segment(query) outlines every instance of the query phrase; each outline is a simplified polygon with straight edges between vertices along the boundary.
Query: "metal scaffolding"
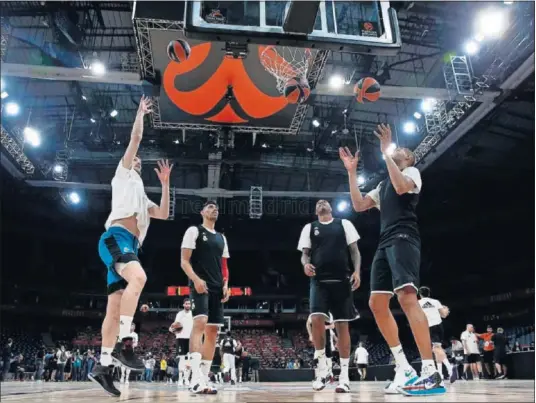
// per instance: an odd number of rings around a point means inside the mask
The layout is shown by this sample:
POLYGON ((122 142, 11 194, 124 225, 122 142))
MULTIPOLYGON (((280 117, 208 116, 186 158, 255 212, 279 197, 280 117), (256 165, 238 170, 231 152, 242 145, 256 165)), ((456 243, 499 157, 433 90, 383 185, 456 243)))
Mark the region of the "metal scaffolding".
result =
POLYGON ((262 187, 258 186, 251 186, 250 190, 249 207, 249 217, 252 219, 261 219, 263 212, 263 194, 262 187))
POLYGON ((0 141, 2 145, 7 151, 12 158, 16 161, 25 174, 30 175, 34 175, 35 167, 25 154, 21 145, 19 145, 17 141, 11 137, 2 125, 1 128, 1 134, 0 141))

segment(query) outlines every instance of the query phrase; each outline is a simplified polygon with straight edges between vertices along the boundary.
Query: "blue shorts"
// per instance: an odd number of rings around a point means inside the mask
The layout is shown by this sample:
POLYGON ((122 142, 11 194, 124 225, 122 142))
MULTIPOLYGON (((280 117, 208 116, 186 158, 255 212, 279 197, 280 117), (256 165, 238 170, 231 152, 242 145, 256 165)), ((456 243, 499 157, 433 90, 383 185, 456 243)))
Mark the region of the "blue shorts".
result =
POLYGON ((127 282, 115 271, 115 263, 127 263, 133 261, 139 261, 138 257, 139 243, 137 238, 127 230, 118 226, 108 228, 108 230, 100 237, 98 247, 99 255, 108 270, 107 277, 107 284, 108 294, 112 294, 116 291, 126 288, 127 282))

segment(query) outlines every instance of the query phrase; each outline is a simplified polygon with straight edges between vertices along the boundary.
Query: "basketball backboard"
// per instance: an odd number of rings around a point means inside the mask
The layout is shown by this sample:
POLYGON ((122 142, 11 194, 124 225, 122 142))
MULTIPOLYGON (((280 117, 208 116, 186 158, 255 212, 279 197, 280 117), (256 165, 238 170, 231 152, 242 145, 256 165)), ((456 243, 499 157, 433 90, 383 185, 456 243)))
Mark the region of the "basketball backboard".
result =
POLYGON ((341 1, 327 0, 321 1, 312 33, 308 35, 287 33, 283 30, 283 25, 290 1, 270 1, 248 0, 246 1, 188 1, 185 6, 184 29, 186 38, 242 44, 259 44, 324 49, 347 52, 388 55, 396 54, 401 46, 400 36, 396 11, 390 7, 388 1, 341 1))

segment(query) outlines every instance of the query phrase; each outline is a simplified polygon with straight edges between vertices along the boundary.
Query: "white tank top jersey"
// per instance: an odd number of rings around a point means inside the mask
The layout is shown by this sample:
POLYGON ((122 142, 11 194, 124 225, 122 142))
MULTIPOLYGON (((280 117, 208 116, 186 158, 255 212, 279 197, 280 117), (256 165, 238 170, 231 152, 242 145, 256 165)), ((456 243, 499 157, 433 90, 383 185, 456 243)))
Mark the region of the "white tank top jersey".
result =
POLYGON ((138 334, 136 332, 132 332, 130 335, 130 336, 133 340, 133 347, 136 348, 138 346, 139 338, 138 334))
POLYGON ((157 205, 148 198, 145 192, 142 179, 138 173, 133 169, 127 169, 123 167, 121 160, 116 170, 115 175, 111 182, 112 190, 112 207, 111 212, 105 224, 106 231, 114 220, 130 217, 136 214, 137 220, 137 226, 140 234, 138 240, 141 245, 147 233, 150 222, 149 209, 157 205))
POLYGON ((480 354, 478 343, 478 339, 476 335, 474 333, 468 332, 467 330, 462 333, 460 338, 464 347, 464 354, 480 354))
POLYGON ((193 326, 193 318, 191 310, 187 312, 184 310, 180 310, 177 314, 174 322, 180 322, 183 327, 182 331, 175 333, 176 339, 189 339, 190 337, 193 326))
POLYGON ((443 305, 438 300, 430 298, 419 298, 419 303, 423 310, 427 318, 430 327, 438 325, 442 323, 442 319, 440 315, 439 310, 443 305))

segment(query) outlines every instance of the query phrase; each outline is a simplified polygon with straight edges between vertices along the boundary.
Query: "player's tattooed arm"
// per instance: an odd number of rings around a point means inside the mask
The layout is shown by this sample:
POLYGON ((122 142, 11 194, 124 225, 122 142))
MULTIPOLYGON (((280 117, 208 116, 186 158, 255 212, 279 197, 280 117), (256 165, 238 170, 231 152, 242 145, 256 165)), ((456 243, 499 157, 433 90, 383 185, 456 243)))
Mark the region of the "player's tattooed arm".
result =
POLYGON ((310 277, 314 276, 316 274, 315 272, 315 268, 310 262, 310 252, 311 252, 310 248, 304 248, 303 247, 302 252, 301 262, 304 269, 305 274, 310 277))
POLYGON ((354 267, 354 271, 351 276, 352 290, 354 291, 359 288, 360 284, 361 260, 361 255, 358 247, 356 242, 354 242, 348 245, 351 258, 354 267))

